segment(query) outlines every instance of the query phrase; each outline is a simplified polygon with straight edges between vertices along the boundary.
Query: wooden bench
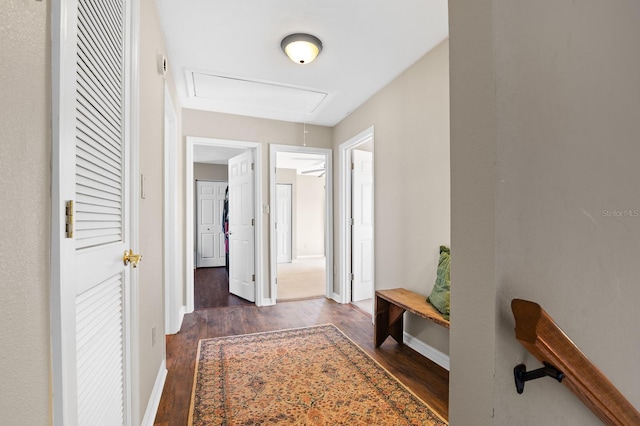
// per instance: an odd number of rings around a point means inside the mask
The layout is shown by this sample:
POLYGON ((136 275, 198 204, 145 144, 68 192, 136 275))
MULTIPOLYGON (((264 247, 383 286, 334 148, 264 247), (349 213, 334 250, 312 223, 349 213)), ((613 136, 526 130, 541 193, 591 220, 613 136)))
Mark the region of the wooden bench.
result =
POLYGON ((446 328, 450 328, 450 322, 443 317, 431 304, 426 301, 426 297, 403 288, 397 288, 386 290, 377 290, 375 293, 376 297, 375 302, 374 346, 379 347, 389 335, 394 338, 398 344, 403 345, 403 313, 407 311, 433 322, 446 328))

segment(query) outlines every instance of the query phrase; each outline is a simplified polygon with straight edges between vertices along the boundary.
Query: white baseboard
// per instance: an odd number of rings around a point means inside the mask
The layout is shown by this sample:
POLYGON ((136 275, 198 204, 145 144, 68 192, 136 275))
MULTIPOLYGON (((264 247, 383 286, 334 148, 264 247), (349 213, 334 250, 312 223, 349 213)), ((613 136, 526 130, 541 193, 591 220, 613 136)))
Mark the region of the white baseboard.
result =
POLYGON ((159 405, 165 381, 167 376, 166 362, 164 359, 160 366, 147 406, 141 425, 144 426, 153 426, 159 405))
POLYGON ((175 323, 171 323, 168 330, 165 330, 165 334, 170 335, 178 333, 181 328, 184 318, 185 314, 187 313, 187 309, 185 305, 182 305, 178 311, 178 315, 177 319, 175 323))
POLYGON ((405 344, 417 352, 439 365, 448 371, 450 370, 450 360, 448 355, 421 341, 407 333, 408 332, 403 332, 403 339, 405 344))
POLYGON ((342 296, 336 293, 333 293, 331 298, 336 302, 342 304, 348 303, 346 302, 345 302, 342 296))
POLYGON ((263 298, 262 303, 263 304, 259 306, 271 306, 276 304, 274 300, 271 298, 263 298))
POLYGON ((182 305, 179 312, 179 326, 178 331, 180 329, 184 319, 184 317, 187 313, 187 309, 186 305, 182 305))

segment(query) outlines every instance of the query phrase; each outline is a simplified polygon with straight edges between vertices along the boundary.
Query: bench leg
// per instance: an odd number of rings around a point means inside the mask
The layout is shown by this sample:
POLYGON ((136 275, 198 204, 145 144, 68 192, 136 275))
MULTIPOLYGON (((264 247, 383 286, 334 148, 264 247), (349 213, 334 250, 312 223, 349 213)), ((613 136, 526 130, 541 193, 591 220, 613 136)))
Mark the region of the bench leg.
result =
POLYGON ((389 307, 390 303, 382 298, 376 296, 374 311, 375 312, 374 323, 374 346, 379 347, 389 335, 389 307))
POLYGON ((386 300, 376 296, 375 307, 374 340, 374 346, 379 347, 386 339, 390 334, 399 345, 403 345, 403 314, 405 310, 393 304, 386 300))
POLYGON ((392 304, 389 311, 389 333, 399 345, 403 346, 403 315, 405 310, 397 306, 392 304))

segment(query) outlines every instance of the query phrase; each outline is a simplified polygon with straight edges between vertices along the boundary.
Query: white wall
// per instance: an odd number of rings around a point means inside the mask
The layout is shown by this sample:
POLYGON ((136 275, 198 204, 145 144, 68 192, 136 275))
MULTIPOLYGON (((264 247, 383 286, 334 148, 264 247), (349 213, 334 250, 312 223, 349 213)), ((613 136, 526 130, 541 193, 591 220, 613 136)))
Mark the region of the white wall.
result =
POLYGON ((640 192, 636 189, 640 177, 638 136, 640 132, 640 48, 639 4, 633 1, 603 2, 594 0, 553 2, 452 0, 450 4, 451 34, 451 85, 452 243, 455 255, 452 259, 452 306, 450 416, 451 425, 551 425, 599 425, 599 420, 563 386, 549 378, 527 383, 523 396, 515 393, 512 368, 523 360, 530 369, 541 365, 515 340, 510 302, 515 297, 538 301, 568 335, 638 409, 640 401, 636 363, 640 352, 640 333, 637 303, 640 298, 640 192))
MULTIPOLYGON (((334 128, 333 142, 336 153, 338 146, 369 127, 374 126, 375 232, 375 284, 377 289, 404 287, 427 296, 435 281, 440 245, 450 245, 449 103, 449 69, 448 40, 445 40, 351 114, 334 128)), ((411 335, 445 353, 449 351, 449 334, 447 330, 415 316, 407 316, 405 328, 411 335)), ((452 259, 456 258, 456 248, 452 247, 452 259)), ((337 210, 333 222, 338 223, 337 210)), ((455 322, 455 312, 451 319, 455 322)))
POLYGON ((32 424, 44 425, 50 422, 50 322, 49 318, 50 248, 51 121, 50 2, 4 0, 0 12, 0 112, 0 197, 3 207, 0 211, 0 302, 2 313, 2 329, 0 343, 0 411, 1 423, 9 425, 32 424))

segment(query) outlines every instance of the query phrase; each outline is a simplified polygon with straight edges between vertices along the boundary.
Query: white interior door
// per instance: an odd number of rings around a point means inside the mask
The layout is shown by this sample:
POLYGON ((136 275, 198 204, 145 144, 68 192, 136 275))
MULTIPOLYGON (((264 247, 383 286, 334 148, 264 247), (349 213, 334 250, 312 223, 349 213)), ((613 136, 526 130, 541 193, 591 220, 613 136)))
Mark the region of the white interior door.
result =
POLYGON ((244 153, 230 159, 228 164, 229 202, 229 282, 230 292, 251 302, 255 302, 255 272, 254 251, 255 239, 254 224, 254 176, 253 151, 249 150, 244 153))
POLYGON ((277 263, 290 263, 292 260, 292 184, 277 184, 276 201, 276 210, 277 218, 276 222, 277 238, 277 248, 278 246, 277 259, 277 263))
POLYGON ((54 424, 77 425, 116 425, 131 424, 131 311, 130 301, 133 291, 130 286, 131 270, 123 264, 123 253, 130 248, 130 235, 137 225, 132 215, 129 185, 130 154, 128 85, 127 78, 127 40, 128 2, 117 0, 104 3, 69 0, 60 6, 61 34, 59 39, 59 91, 56 95, 60 115, 57 124, 54 173, 55 210, 62 211, 68 205, 67 221, 72 223, 73 233, 66 232, 63 218, 54 229, 54 251, 59 248, 59 265, 54 264, 52 295, 54 378, 54 424))
POLYGON ((359 150, 352 150, 352 157, 353 164, 352 173, 352 215, 353 219, 352 238, 352 301, 358 301, 372 298, 374 285, 373 280, 373 171, 372 153, 359 150))
POLYGON ((225 266, 225 239, 222 221, 225 193, 227 186, 226 182, 197 181, 196 185, 197 191, 197 267, 214 267, 225 266))

